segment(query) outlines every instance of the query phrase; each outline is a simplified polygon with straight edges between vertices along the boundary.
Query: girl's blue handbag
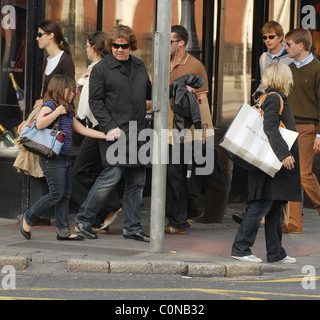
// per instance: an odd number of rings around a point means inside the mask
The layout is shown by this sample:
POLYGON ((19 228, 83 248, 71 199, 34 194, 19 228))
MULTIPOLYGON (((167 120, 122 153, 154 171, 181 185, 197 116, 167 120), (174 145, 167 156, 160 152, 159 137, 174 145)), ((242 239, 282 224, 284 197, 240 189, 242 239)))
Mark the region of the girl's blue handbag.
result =
POLYGON ((51 158, 58 156, 63 145, 63 141, 65 136, 65 131, 58 131, 59 123, 59 118, 58 120, 50 130, 50 128, 38 129, 36 127, 36 121, 34 118, 29 124, 25 126, 19 138, 20 142, 24 148, 33 153, 43 156, 51 158))

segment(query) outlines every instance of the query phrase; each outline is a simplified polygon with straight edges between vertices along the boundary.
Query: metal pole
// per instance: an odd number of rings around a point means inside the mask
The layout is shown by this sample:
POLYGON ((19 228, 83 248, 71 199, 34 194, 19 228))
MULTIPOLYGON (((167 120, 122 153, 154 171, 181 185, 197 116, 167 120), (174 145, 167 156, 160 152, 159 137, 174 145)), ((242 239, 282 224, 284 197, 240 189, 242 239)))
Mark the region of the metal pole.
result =
POLYGON ((189 40, 186 48, 188 52, 199 60, 200 60, 200 57, 201 51, 197 35, 195 21, 195 0, 181 0, 182 5, 182 9, 181 20, 180 24, 185 27, 188 32, 189 36, 189 40))
POLYGON ((154 52, 152 82, 153 83, 152 96, 152 109, 154 113, 154 129, 153 152, 152 180, 151 199, 150 241, 150 247, 149 249, 151 253, 162 253, 164 245, 165 209, 166 197, 166 184, 167 164, 163 161, 167 159, 168 149, 168 139, 167 130, 162 129, 168 129, 169 86, 169 80, 170 68, 169 64, 170 58, 170 36, 171 26, 172 0, 161 0, 157 2, 157 30, 154 37, 154 52))

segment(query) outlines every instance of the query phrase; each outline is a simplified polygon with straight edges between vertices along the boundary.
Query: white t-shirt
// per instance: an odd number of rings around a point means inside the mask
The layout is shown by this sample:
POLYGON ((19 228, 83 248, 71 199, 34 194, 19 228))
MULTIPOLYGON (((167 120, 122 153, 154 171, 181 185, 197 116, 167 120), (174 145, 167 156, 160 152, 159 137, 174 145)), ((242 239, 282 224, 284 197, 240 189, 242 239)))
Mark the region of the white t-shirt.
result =
POLYGON ((48 57, 47 60, 47 64, 45 72, 46 75, 50 75, 52 72, 56 67, 57 66, 64 51, 61 51, 59 54, 52 58, 48 57))

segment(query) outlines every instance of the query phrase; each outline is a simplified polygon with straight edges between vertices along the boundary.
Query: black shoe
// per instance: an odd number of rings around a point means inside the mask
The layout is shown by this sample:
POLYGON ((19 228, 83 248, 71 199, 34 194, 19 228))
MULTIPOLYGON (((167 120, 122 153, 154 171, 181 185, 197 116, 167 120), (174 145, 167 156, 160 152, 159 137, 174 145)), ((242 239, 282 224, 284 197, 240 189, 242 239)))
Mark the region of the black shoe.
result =
POLYGON ((150 237, 147 235, 142 231, 141 231, 139 232, 138 232, 132 235, 123 235, 124 238, 132 239, 145 242, 150 242, 150 237))
POLYGON ((66 240, 75 241, 84 240, 84 237, 80 235, 78 235, 75 237, 63 237, 58 234, 57 235, 57 240, 66 240))
POLYGON ((96 239, 99 237, 94 232, 89 224, 89 223, 82 222, 79 220, 75 219, 75 222, 77 227, 82 234, 91 239, 96 239))
POLYGON ((31 238, 31 232, 28 232, 23 229, 23 224, 24 214, 22 214, 18 216, 18 218, 20 230, 22 234, 26 239, 30 240, 31 238))

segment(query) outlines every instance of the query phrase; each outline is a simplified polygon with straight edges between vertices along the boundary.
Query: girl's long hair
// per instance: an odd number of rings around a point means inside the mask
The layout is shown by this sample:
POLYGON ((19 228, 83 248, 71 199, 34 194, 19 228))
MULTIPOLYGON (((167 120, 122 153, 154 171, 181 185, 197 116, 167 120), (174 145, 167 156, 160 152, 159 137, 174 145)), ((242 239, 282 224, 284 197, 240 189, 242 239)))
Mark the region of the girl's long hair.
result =
POLYGON ((54 76, 53 76, 48 85, 46 93, 44 97, 44 102, 51 100, 55 103, 56 106, 62 105, 66 107, 68 114, 73 116, 74 114, 73 105, 67 101, 66 100, 65 95, 65 91, 66 87, 69 91, 67 92, 74 91, 76 87, 74 80, 73 81, 70 77, 63 75, 58 74, 54 76))

